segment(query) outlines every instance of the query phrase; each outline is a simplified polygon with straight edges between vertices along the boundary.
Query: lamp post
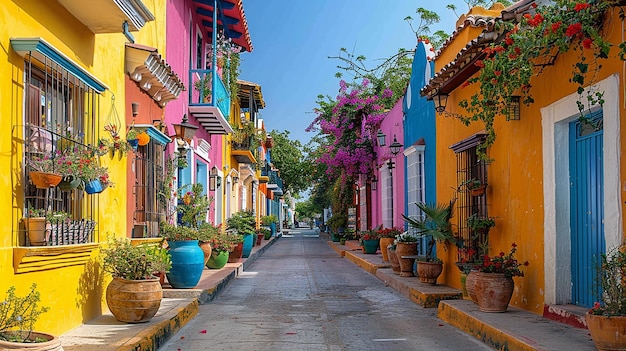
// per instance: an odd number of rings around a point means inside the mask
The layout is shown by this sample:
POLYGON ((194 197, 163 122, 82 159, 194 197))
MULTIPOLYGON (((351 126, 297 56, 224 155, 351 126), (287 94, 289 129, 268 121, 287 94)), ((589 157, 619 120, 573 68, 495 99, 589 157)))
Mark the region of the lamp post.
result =
MULTIPOLYGON (((390 185, 391 207, 390 205, 391 211, 391 227, 395 226, 394 225, 393 196, 394 196, 393 191, 393 170, 395 167, 395 162, 390 158, 387 162, 387 166, 389 170, 390 180, 390 185)), ((393 142, 389 147, 391 152, 394 158, 396 157, 403 145, 398 142, 395 134, 393 142)))
MULTIPOLYGON (((193 125, 188 122, 187 114, 184 114, 182 120, 180 124, 173 124, 175 132, 175 136, 177 140, 177 150, 179 154, 178 156, 179 160, 178 165, 178 181, 177 179, 178 188, 182 187, 182 170, 188 166, 186 163, 187 148, 199 127, 193 125), (185 163, 181 163, 184 158, 185 163)), ((180 221, 180 216, 177 220, 180 221)), ((180 198, 178 201, 181 202, 180 198)))

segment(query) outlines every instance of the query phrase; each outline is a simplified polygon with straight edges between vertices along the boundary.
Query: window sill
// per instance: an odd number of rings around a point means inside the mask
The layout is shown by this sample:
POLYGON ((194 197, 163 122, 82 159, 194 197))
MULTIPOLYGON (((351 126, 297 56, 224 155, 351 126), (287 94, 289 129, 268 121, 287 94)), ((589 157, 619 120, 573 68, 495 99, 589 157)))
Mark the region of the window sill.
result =
POLYGON ((82 265, 89 261, 92 251, 100 247, 98 243, 92 243, 88 244, 53 246, 29 247, 15 247, 13 250, 14 270, 16 274, 40 271, 78 265, 82 265))

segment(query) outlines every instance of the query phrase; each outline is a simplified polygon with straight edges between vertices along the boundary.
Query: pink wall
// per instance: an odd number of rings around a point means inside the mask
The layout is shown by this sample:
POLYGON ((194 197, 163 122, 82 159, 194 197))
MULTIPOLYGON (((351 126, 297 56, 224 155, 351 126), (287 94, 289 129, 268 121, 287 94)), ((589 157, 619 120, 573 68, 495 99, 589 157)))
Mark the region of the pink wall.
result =
POLYGON ((383 223, 381 201, 382 177, 381 172, 389 172, 386 163, 389 158, 393 158, 396 163, 393 173, 393 223, 394 227, 404 228, 404 222, 401 215, 404 213, 405 189, 405 177, 403 147, 394 159, 389 147, 394 139, 394 134, 399 143, 404 145, 403 134, 403 123, 402 100, 401 98, 389 112, 383 121, 380 128, 386 136, 386 145, 380 148, 376 142, 374 148, 377 155, 377 164, 384 167, 380 171, 376 171, 376 176, 378 180, 377 190, 372 192, 372 229, 383 223))
MULTIPOLYGON (((201 125, 188 112, 189 74, 190 62, 196 62, 195 54, 197 25, 201 24, 200 20, 196 17, 192 1, 168 1, 166 12, 166 59, 174 71, 185 84, 186 90, 182 92, 177 99, 169 102, 165 108, 165 120, 170 135, 175 134, 171 123, 180 123, 184 114, 188 115, 189 123, 199 126, 201 125), (189 39, 193 37, 193 42, 189 39)), ((198 146, 200 138, 210 142, 209 160, 204 160, 208 165, 208 169, 214 166, 221 170, 223 163, 223 135, 209 135, 204 128, 200 127, 194 137, 194 145, 198 146)), ((192 174, 196 174, 195 165, 195 159, 198 155, 194 155, 194 161, 190 163, 192 174)), ((204 43, 211 42, 205 31, 203 38, 204 43)), ((169 148, 171 154, 175 151, 175 147, 172 142, 169 148)), ((214 218, 214 210, 210 209, 209 218, 214 218)))

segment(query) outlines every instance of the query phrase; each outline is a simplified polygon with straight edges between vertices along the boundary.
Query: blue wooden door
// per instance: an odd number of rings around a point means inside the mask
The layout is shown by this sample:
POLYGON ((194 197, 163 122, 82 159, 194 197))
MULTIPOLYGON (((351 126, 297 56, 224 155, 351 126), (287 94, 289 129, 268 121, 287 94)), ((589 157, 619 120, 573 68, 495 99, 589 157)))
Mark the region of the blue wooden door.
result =
POLYGON ((603 170, 603 144, 602 113, 600 112, 570 123, 570 162, 570 217, 571 239, 572 285, 572 303, 590 308, 598 298, 595 284, 596 260, 599 255, 605 252, 604 225, 603 170))

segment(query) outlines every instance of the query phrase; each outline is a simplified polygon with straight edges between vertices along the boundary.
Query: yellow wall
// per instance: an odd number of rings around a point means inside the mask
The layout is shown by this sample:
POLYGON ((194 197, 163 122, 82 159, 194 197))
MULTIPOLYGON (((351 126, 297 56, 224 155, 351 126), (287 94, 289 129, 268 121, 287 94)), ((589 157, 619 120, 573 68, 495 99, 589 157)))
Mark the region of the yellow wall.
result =
MULTIPOLYGON (((496 226, 489 232, 490 256, 496 255, 501 251, 508 252, 513 241, 518 244, 517 258, 521 261, 529 261, 530 265, 524 269, 525 277, 515 277, 515 291, 510 304, 539 314, 543 312, 545 283, 544 264, 544 221, 543 164, 541 107, 549 105, 562 98, 575 92, 575 86, 569 82, 572 64, 578 60, 577 52, 558 55, 555 66, 545 68, 542 74, 531 81, 534 103, 529 106, 521 105, 521 121, 506 121, 504 116, 497 117, 494 125, 497 136, 495 143, 488 152, 494 162, 488 168, 488 189, 489 215, 496 217, 496 226)), ((437 198, 448 199, 454 196, 452 189, 456 187, 456 157, 450 146, 484 129, 481 123, 475 122, 467 128, 458 119, 437 115, 437 143, 438 169, 437 198)), ((439 246, 438 251, 446 263, 443 283, 460 288, 460 272, 452 263, 456 261, 456 248, 445 250, 439 246)), ((458 88, 450 94, 445 113, 465 113, 458 105, 461 100, 469 98, 476 89, 475 84, 464 88, 458 88)), ((616 59, 602 61, 603 68, 595 81, 599 81, 614 73, 623 73, 624 62, 616 59)), ((448 50, 435 62, 437 72, 459 51, 448 50)), ((613 25, 610 42, 621 43, 618 25, 613 25)), ((616 13, 612 21, 617 24, 619 20, 616 13)), ((621 107, 622 124, 624 114, 622 102, 621 107)), ((623 179, 624 171, 623 166, 620 172, 623 179)), ((622 198, 626 195, 622 187, 622 198)), ((623 151, 623 142, 619 149, 623 151)))
MULTIPOLYGON (((22 125, 23 75, 24 59, 11 48, 9 38, 41 37, 91 73, 110 88, 100 98, 98 134, 104 136, 103 126, 107 116, 111 113, 111 96, 116 95, 115 108, 124 124, 124 45, 127 39, 120 33, 95 35, 55 1, 41 0, 0 0, 0 78, 0 117, 0 126, 5 132, 5 137, 0 138, 0 213, 11 213, 11 220, 0 221, 0 291, 2 295, 13 284, 18 288, 17 294, 24 295, 31 283, 36 282, 42 298, 42 305, 50 307, 50 311, 42 315, 35 328, 55 334, 61 334, 98 315, 106 308, 102 295, 109 278, 102 274, 97 257, 97 245, 79 245, 78 252, 68 253, 65 249, 60 256, 55 254, 59 247, 38 249, 34 261, 39 261, 43 268, 31 272, 22 264, 22 273, 17 273, 13 263, 14 255, 36 252, 14 249, 14 244, 22 212, 21 191, 21 148, 19 142, 8 136, 15 126, 22 125), (86 257, 92 260, 83 259, 80 264, 67 266, 68 258, 86 257)), ((98 225, 96 239, 103 243, 109 234, 114 233, 118 236, 125 236, 126 223, 118 220, 125 215, 116 212, 126 207, 125 161, 103 157, 101 163, 109 167, 110 175, 116 186, 105 190, 99 197, 98 225)), ((153 1, 145 3, 158 20, 149 23, 139 32, 133 33, 138 43, 157 47, 164 52, 164 1, 153 1)))

